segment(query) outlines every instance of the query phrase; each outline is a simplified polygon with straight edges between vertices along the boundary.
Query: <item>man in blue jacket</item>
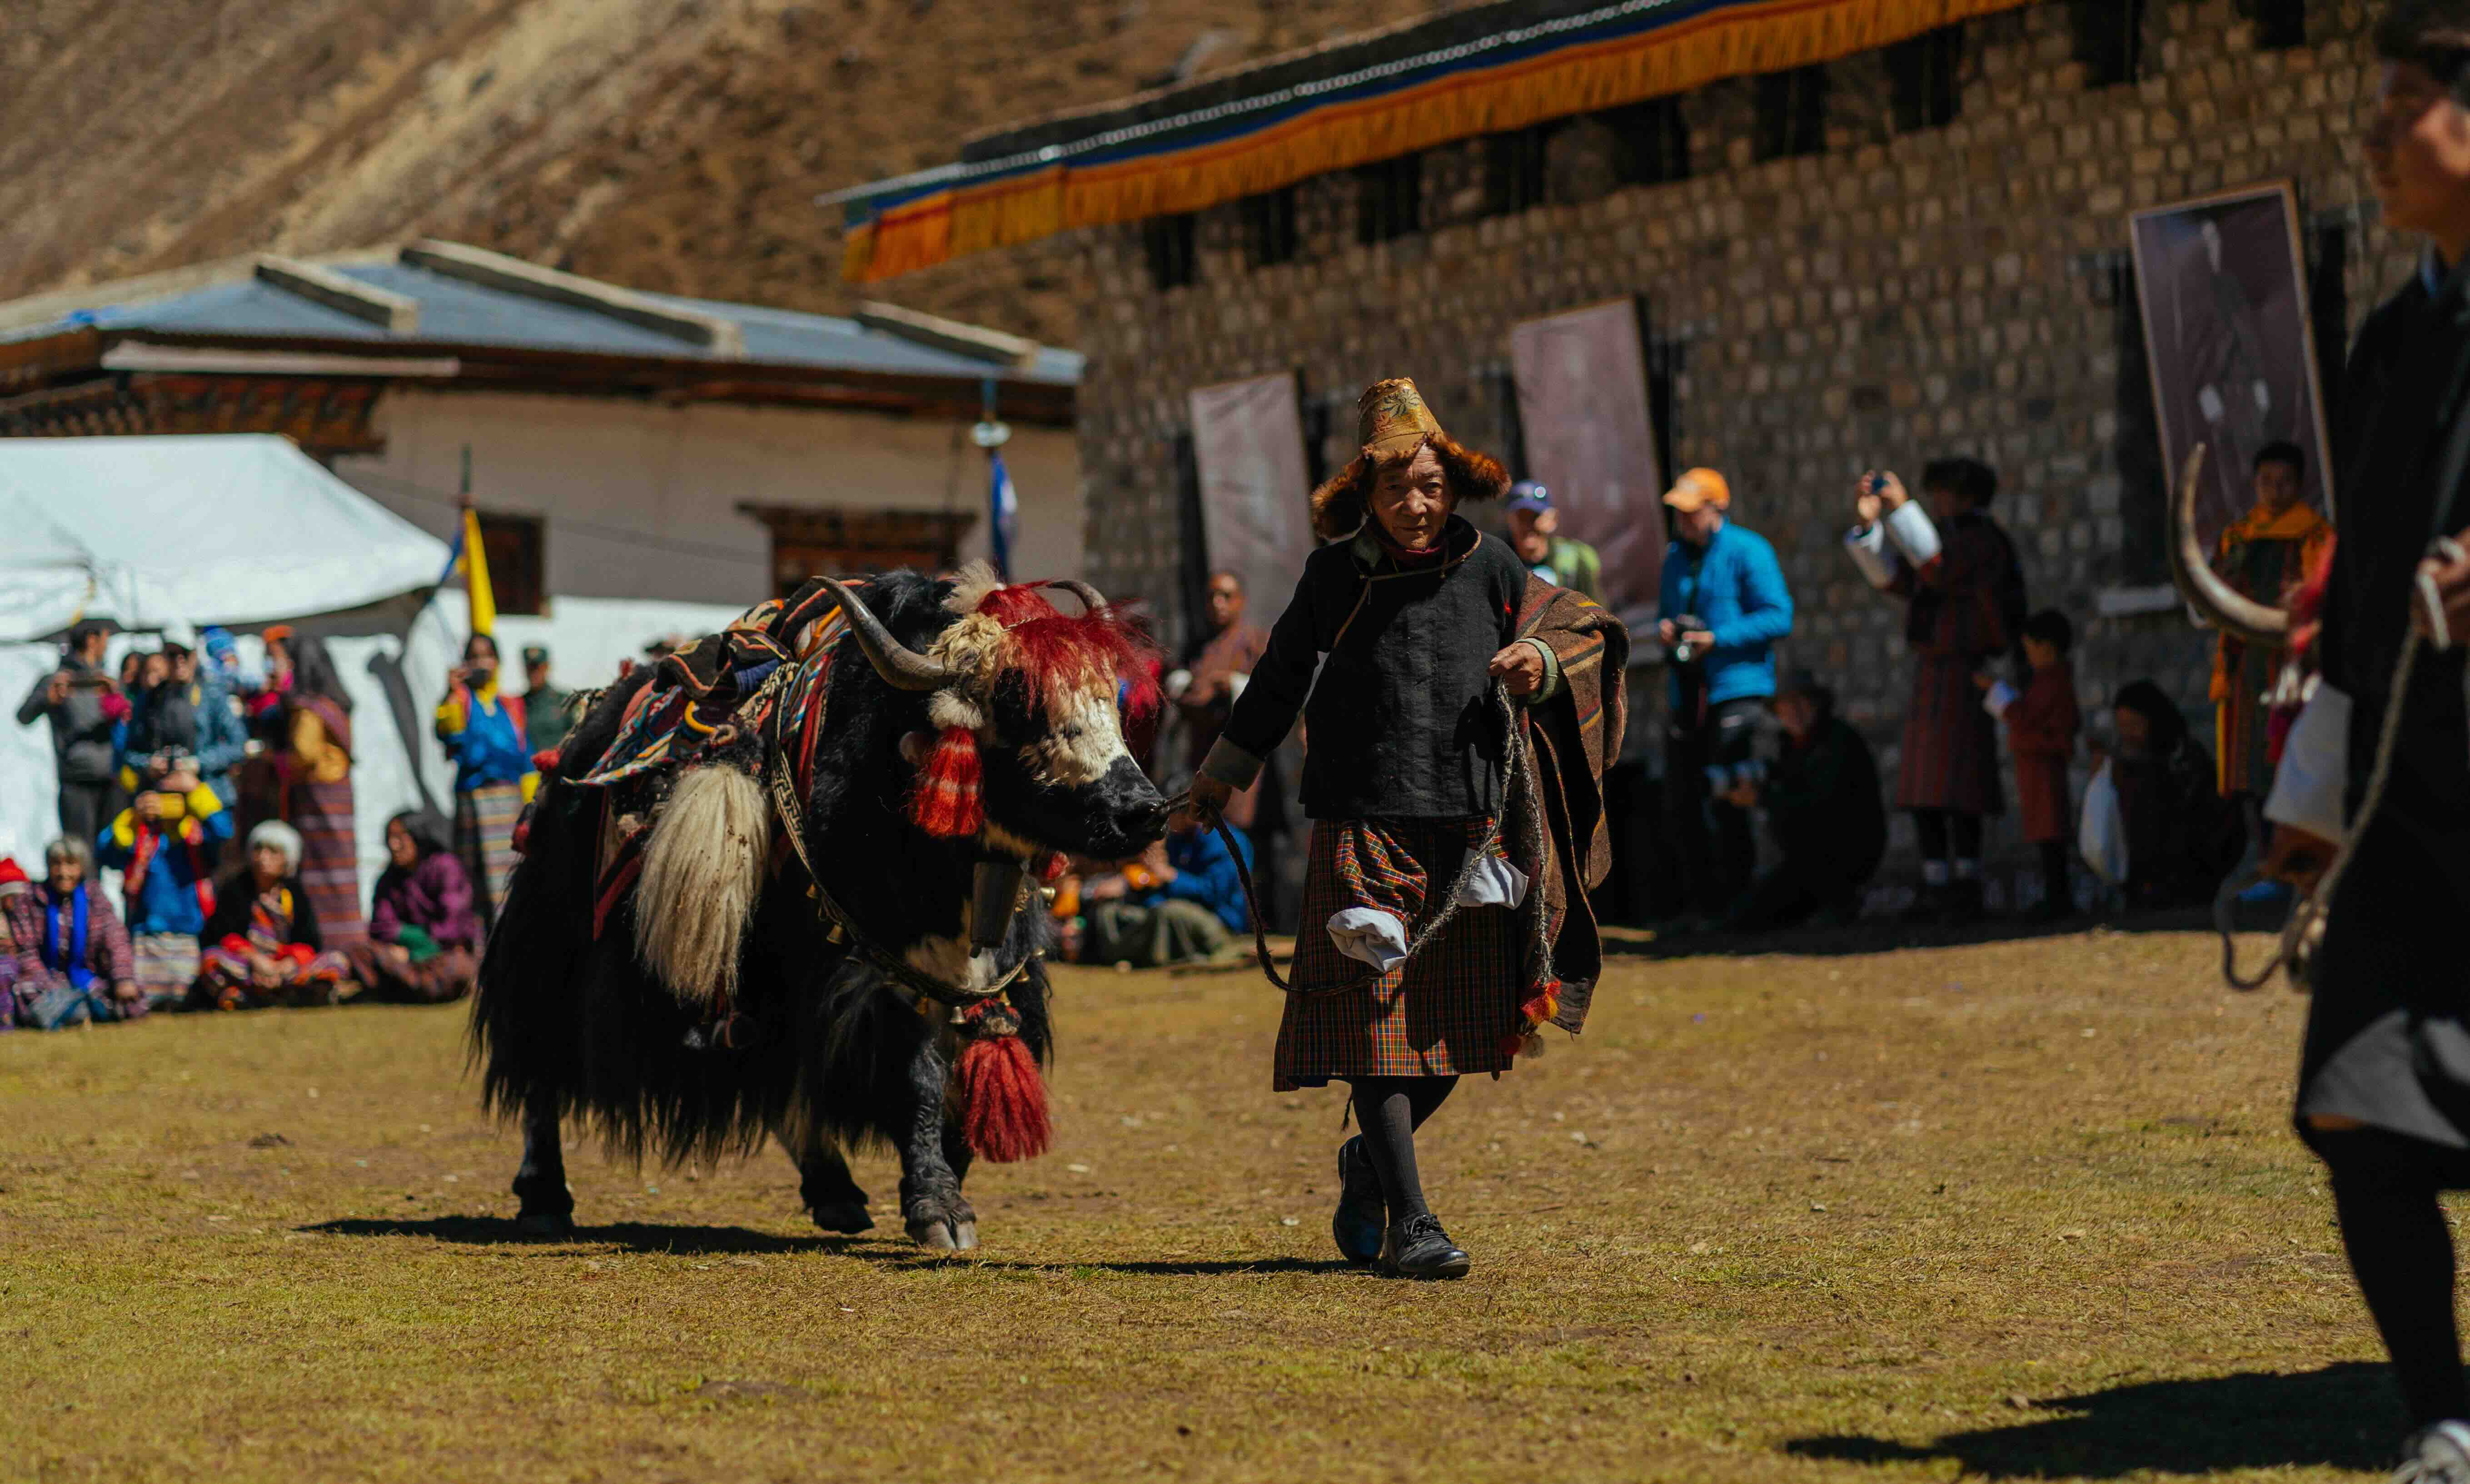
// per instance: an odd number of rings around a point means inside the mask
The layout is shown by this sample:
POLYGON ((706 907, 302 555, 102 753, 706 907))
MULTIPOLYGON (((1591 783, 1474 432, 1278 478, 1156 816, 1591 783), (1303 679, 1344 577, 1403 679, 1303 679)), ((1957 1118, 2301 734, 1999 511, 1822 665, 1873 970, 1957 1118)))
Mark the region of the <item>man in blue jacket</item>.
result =
POLYGON ((1792 631, 1793 604, 1773 548, 1765 539, 1729 522, 1730 487, 1719 472, 1700 467, 1685 474, 1663 499, 1673 513, 1674 541, 1667 549, 1661 577, 1659 635, 1667 652, 1670 705, 1663 797, 1687 900, 1702 918, 1720 916, 1748 885, 1757 860, 1750 816, 1722 797, 1735 791, 1753 756, 1759 719, 1776 688, 1772 644, 1792 631))

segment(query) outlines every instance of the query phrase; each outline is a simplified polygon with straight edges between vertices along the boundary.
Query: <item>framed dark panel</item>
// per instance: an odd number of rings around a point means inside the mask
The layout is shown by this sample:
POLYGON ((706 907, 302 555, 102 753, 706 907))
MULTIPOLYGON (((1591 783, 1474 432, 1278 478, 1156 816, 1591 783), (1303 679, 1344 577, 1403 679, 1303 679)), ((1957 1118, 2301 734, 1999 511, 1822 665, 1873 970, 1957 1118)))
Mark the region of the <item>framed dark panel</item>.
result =
POLYGON ((2086 67, 2086 85, 2097 88, 2136 81, 2143 74, 2146 0, 2070 0, 2075 59, 2086 67))
POLYGON ((2307 39, 2306 0, 2250 0, 2254 32, 2254 44, 2258 50, 2281 50, 2304 45, 2307 39))

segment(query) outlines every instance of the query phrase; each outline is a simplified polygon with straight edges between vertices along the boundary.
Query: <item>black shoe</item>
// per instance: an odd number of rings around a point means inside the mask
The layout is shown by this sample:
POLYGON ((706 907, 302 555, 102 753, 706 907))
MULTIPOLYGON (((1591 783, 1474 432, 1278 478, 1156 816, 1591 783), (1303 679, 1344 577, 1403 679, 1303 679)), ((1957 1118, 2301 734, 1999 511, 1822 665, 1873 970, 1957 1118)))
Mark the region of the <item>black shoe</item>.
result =
POLYGON ((1412 1214, 1387 1229, 1379 1258, 1384 1270, 1395 1276, 1416 1279, 1453 1279, 1465 1277, 1472 1264, 1468 1254, 1452 1242, 1436 1217, 1429 1213, 1412 1214))
POLYGON ((1984 889, 1978 877, 1950 882, 1942 899, 1942 909, 1939 920, 1943 925, 1959 927, 1970 925, 1982 919, 1985 915, 1984 889))
POLYGON ((1898 921, 1907 924, 1936 924, 1942 920, 1946 911, 1947 888, 1944 885, 1924 883, 1918 892, 1913 902, 1898 914, 1898 921))
POLYGON ((1386 1224, 1386 1203, 1376 1171, 1364 1152, 1361 1135, 1345 1140, 1338 1152, 1338 1171, 1340 1189, 1339 1202, 1332 1218, 1332 1237, 1344 1259, 1355 1265, 1368 1265, 1381 1255, 1386 1224))

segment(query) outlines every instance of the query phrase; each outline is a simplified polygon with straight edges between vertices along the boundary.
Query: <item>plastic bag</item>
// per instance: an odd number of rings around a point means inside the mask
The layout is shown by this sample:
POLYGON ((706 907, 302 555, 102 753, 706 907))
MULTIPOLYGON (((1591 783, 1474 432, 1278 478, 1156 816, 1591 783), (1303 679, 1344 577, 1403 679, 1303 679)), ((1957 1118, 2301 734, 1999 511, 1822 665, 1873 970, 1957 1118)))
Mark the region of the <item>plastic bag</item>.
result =
POLYGON ((2126 835, 2118 792, 2111 777, 2109 761, 2104 760, 2086 787, 2081 814, 2079 846, 2084 861, 2105 883, 2114 886, 2124 883, 2129 868, 2126 835))

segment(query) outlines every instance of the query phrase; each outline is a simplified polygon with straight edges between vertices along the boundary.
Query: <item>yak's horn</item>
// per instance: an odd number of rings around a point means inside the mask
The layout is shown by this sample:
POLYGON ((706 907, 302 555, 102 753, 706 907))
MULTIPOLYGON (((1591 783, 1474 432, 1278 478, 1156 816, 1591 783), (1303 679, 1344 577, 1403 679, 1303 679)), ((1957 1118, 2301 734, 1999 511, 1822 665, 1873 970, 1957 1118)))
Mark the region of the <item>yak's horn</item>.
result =
POLYGON ((904 646, 849 589, 830 577, 820 579, 835 597, 874 669, 888 683, 900 690, 932 691, 950 684, 957 676, 944 666, 904 646))
POLYGON ((1075 579, 1054 579, 1045 585, 1069 591, 1081 600, 1089 613, 1095 614, 1107 606, 1107 601, 1102 592, 1087 583, 1075 579))
POLYGON ((2276 648, 2286 642, 2290 626, 2288 611, 2245 597, 2213 570, 2195 531, 2196 507, 2207 448, 2200 443, 2192 449, 2183 467, 2180 484, 2169 506, 2168 554, 2174 581, 2183 598, 2202 620, 2243 642, 2276 648))

